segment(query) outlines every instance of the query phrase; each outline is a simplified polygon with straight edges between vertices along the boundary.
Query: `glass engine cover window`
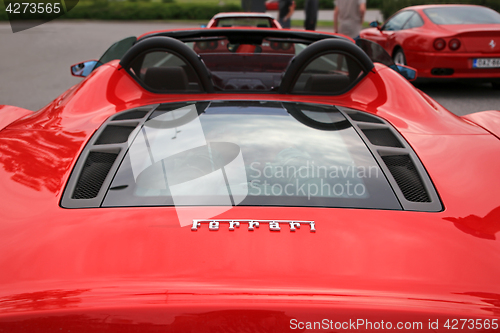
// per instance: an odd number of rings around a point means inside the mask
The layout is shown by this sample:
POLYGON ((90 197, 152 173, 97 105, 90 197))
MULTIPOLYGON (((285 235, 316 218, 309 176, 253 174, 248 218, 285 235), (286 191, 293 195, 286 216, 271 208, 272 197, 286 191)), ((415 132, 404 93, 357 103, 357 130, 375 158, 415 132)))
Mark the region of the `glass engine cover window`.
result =
POLYGON ((197 75, 192 67, 180 57, 172 53, 161 51, 152 51, 144 54, 138 57, 130 67, 130 71, 138 78, 140 83, 150 90, 157 92, 201 92, 201 86, 197 75))
POLYGON ((231 101, 227 102, 206 102, 181 105, 177 104, 164 104, 154 111, 144 125, 129 137, 129 149, 114 178, 103 203, 103 207, 172 205, 179 206, 303 206, 376 208, 385 209, 402 209, 380 168, 365 144, 347 119, 335 107, 292 103, 231 101))

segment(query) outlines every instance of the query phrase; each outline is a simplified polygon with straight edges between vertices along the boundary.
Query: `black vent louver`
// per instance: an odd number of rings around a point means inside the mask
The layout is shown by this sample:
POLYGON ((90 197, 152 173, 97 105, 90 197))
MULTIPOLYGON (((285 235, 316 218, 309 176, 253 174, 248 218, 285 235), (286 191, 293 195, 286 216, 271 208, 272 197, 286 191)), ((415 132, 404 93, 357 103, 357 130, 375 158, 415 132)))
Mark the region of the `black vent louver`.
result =
POLYGON ((409 155, 393 155, 391 156, 382 156, 383 160, 389 169, 394 178, 406 199, 412 202, 431 202, 415 166, 412 161, 409 155))
POLYGON ((441 211, 443 208, 435 188, 430 178, 420 160, 411 147, 401 135, 393 126, 383 119, 374 115, 356 110, 337 106, 338 109, 351 119, 353 126, 365 143, 383 171, 404 210, 436 212, 441 211))
POLYGON ((114 121, 122 120, 126 120, 141 119, 145 117, 148 112, 147 110, 131 110, 133 111, 128 111, 121 113, 113 118, 114 121))
POLYGON ((347 113, 351 119, 358 122, 377 123, 383 124, 384 123, 380 120, 370 115, 364 113, 358 112, 347 112, 347 113))
POLYGON ((380 146, 395 147, 403 148, 403 146, 390 129, 376 128, 378 129, 362 129, 363 132, 372 144, 380 146))
POLYGON ((132 131, 136 128, 137 124, 131 124, 131 126, 123 126, 109 125, 105 127, 105 128, 99 136, 95 143, 96 145, 109 144, 123 143, 128 141, 129 136, 132 131))
POLYGON ((71 199, 88 199, 95 198, 98 194, 101 187, 112 166, 118 155, 117 153, 97 152, 90 152, 86 160, 85 164, 78 180, 71 199))
POLYGON ((82 208, 99 207, 104 199, 106 190, 110 185, 114 175, 128 148, 128 140, 133 138, 135 129, 143 125, 147 118, 158 106, 157 104, 125 111, 117 114, 108 119, 94 134, 84 149, 73 170, 64 192, 61 202, 61 206, 65 208, 82 208))

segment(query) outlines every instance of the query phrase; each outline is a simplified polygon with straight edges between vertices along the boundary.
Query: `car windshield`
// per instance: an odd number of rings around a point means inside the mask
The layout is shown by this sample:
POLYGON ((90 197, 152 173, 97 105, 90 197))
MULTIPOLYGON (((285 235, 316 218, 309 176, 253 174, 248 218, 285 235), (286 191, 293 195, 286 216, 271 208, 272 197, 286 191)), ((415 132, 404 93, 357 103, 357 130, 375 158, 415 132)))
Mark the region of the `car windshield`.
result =
POLYGON ((283 73, 293 56, 289 54, 278 54, 274 55, 266 54, 240 54, 215 53, 211 54, 203 54, 202 57, 207 67, 211 72, 214 86, 221 90, 232 91, 230 90, 237 90, 271 91, 280 84, 283 73))
POLYGON ((267 28, 272 27, 270 19, 266 18, 252 17, 229 17, 225 18, 221 18, 217 20, 216 27, 262 27, 267 28))
POLYGON ((131 136, 128 152, 118 170, 103 203, 102 207, 131 206, 224 206, 228 205, 255 206, 355 207, 362 208, 402 209, 383 173, 364 142, 343 114, 332 106, 295 103, 237 101, 219 101, 178 104, 163 104, 154 111, 135 137, 131 136))
POLYGON ((200 56, 211 73, 214 86, 219 90, 228 91, 256 91, 260 92, 271 91, 280 85, 282 76, 291 59, 307 47, 305 42, 290 41, 286 39, 265 38, 261 43, 231 43, 226 37, 222 37, 187 43, 200 56))
POLYGON ((500 24, 500 14, 492 9, 478 6, 448 6, 444 7, 439 7, 424 9, 424 12, 431 21, 436 24, 441 25, 466 24, 500 24))

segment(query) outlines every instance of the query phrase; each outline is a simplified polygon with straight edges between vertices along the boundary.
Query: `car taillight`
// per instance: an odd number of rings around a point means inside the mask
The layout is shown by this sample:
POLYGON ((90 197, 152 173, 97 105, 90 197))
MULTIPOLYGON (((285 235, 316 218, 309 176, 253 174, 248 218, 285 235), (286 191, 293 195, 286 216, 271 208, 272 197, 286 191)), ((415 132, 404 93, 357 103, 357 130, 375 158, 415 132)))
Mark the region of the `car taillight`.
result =
POLYGON ((444 49, 446 45, 445 39, 439 38, 435 40, 433 44, 434 48, 439 51, 444 49))
POLYGON ((461 45, 461 42, 457 39, 453 39, 449 41, 448 45, 451 50, 455 51, 459 49, 461 45))

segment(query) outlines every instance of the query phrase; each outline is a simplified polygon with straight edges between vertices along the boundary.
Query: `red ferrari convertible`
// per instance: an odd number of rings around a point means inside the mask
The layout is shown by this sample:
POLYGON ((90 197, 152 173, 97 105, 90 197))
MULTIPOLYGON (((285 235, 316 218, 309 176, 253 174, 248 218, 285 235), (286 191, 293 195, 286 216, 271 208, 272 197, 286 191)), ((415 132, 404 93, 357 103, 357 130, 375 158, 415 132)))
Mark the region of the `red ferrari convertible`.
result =
POLYGON ((409 65, 417 69, 419 77, 436 79, 441 78, 480 79, 492 82, 494 87, 500 88, 500 13, 485 7, 469 5, 426 5, 405 8, 398 12, 386 21, 384 25, 363 30, 360 36, 378 43, 391 55, 396 63, 409 65))
POLYGON ((500 203, 500 111, 488 111, 457 118, 404 79, 379 45, 367 41, 353 42, 333 34, 271 29, 223 29, 158 31, 115 43, 99 60, 72 65, 72 73, 85 78, 41 110, 34 112, 12 106, 0 106, 0 332, 285 332, 323 330, 327 332, 400 330, 413 332, 498 331, 500 323, 500 203), (199 43, 225 45, 218 53, 206 52, 199 43))
POLYGON ((271 28, 276 28, 280 29, 282 28, 280 24, 274 17, 270 15, 265 13, 241 12, 229 12, 227 13, 221 13, 217 14, 211 19, 207 25, 207 28, 226 27, 248 27, 271 28))

